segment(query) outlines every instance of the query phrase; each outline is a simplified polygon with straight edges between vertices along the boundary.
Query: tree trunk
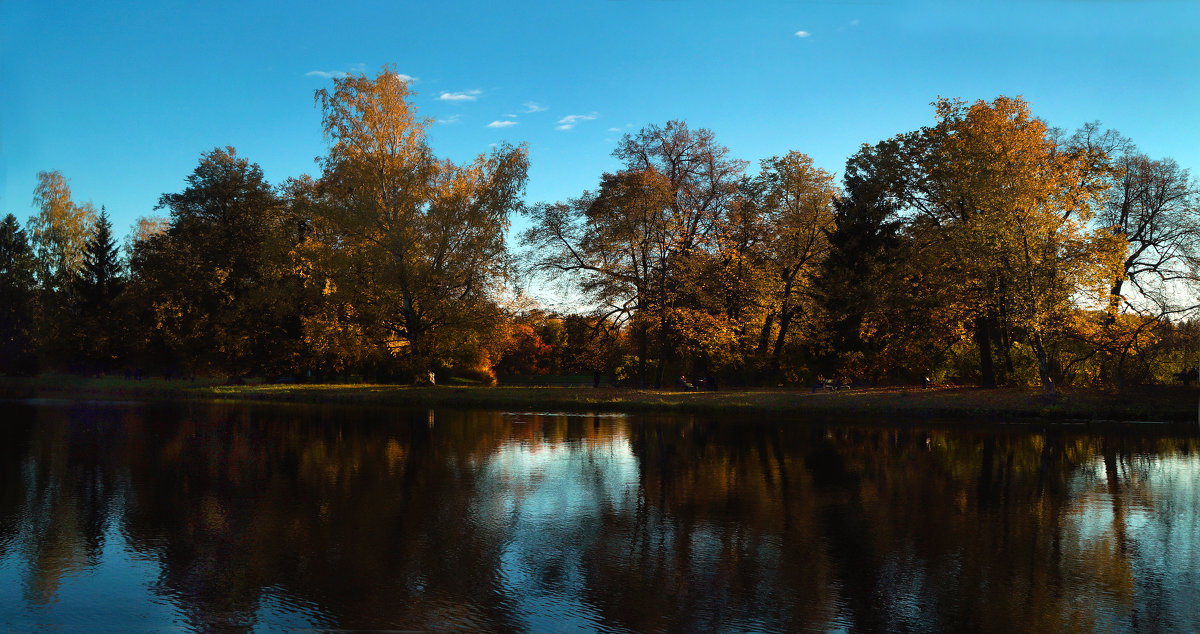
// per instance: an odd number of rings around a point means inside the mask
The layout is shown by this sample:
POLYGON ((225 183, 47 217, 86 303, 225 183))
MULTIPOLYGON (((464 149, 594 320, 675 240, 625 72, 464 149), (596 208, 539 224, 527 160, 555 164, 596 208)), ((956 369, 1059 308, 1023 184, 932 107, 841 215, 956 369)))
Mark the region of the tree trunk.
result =
POLYGON ((1110 324, 1114 322, 1118 311, 1121 305, 1121 292, 1125 281, 1124 277, 1120 277, 1114 281, 1110 291, 1109 302, 1110 312, 1106 319, 1106 323, 1110 324))
POLYGON ((648 327, 644 323, 640 329, 639 340, 638 365, 638 387, 643 388, 647 386, 646 377, 646 365, 648 350, 648 327))
POLYGON ((987 317, 982 315, 976 318, 975 339, 979 349, 981 369, 981 388, 996 388, 996 382, 994 366, 992 357, 990 327, 987 317))
POLYGON ((1035 332, 1034 337, 1034 342, 1038 363, 1039 374, 1044 392, 1048 395, 1052 395, 1056 393, 1055 388, 1049 376, 1047 356, 1044 349, 1042 337, 1040 332, 1035 332))
POLYGON ((670 339, 668 334, 670 330, 669 320, 664 317, 660 322, 660 342, 658 358, 658 366, 656 370, 656 378, 655 389, 662 389, 663 385, 667 359, 670 353, 670 339))
POLYGON ((760 335, 757 352, 760 357, 765 357, 767 354, 770 336, 773 327, 775 316, 774 312, 769 312, 766 318, 760 335))
POLYGON ((667 344, 664 342, 660 347, 658 358, 658 366, 656 370, 656 376, 655 389, 662 389, 664 379, 667 351, 667 344))
POLYGON ((770 377, 773 381, 777 381, 779 376, 781 363, 782 350, 790 324, 791 318, 790 310, 780 314, 779 330, 772 353, 770 364, 770 377))
POLYGON ((1015 375, 1015 371, 1011 353, 1012 345, 1012 339, 1010 327, 1010 321, 1008 318, 1006 305, 1002 302, 999 313, 999 343, 1001 347, 1001 353, 1004 363, 1004 375, 1001 379, 1002 382, 1007 382, 1011 377, 1015 375))

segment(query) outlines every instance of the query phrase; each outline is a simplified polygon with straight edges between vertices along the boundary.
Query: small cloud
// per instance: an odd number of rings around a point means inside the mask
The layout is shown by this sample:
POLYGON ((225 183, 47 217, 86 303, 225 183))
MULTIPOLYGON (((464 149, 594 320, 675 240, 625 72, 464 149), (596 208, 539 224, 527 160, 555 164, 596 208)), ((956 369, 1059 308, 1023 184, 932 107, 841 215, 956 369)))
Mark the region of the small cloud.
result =
POLYGON ((617 133, 622 132, 622 128, 616 127, 612 127, 607 129, 608 133, 609 132, 617 133))
POLYGON ((492 128, 504 128, 513 126, 518 124, 518 122, 510 120, 494 120, 485 127, 492 128))
POLYGON ((503 114, 502 116, 506 118, 512 119, 516 119, 518 115, 514 114, 503 114))
POLYGON ((447 117, 437 118, 436 121, 437 123, 442 124, 455 124, 460 122, 461 118, 461 114, 456 114, 447 117))
POLYGON ((594 112, 586 115, 569 115, 564 117, 557 122, 556 129, 561 130, 569 130, 574 128, 579 121, 589 120, 593 120, 598 117, 598 113, 594 112))
POLYGON ((414 83, 417 79, 416 77, 401 73, 393 73, 394 76, 399 80, 406 83, 414 83))
POLYGON ((363 73, 366 68, 365 64, 360 63, 350 66, 348 70, 342 71, 327 71, 315 70, 305 73, 305 76, 311 76, 320 77, 328 79, 339 79, 344 78, 351 74, 363 73))
POLYGON ((458 92, 442 92, 438 98, 440 101, 474 101, 478 99, 478 96, 482 94, 481 90, 476 89, 474 90, 470 90, 458 92))
POLYGON ((525 109, 524 113, 528 114, 532 113, 541 112, 547 110, 547 108, 535 102, 530 101, 523 104, 525 109))
POLYGON ((807 38, 811 36, 811 33, 807 31, 801 30, 797 31, 794 35, 800 38, 807 38))
POLYGON ((859 19, 854 19, 849 23, 851 27, 852 26, 857 26, 861 23, 859 19))

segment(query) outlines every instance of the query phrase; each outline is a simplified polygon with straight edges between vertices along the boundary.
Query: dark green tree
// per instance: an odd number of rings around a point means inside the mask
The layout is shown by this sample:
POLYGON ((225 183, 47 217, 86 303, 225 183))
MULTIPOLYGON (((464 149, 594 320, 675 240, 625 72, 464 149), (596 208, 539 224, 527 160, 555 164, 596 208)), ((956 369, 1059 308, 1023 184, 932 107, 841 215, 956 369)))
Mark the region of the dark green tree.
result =
POLYGON ((833 228, 827 232, 829 248, 818 278, 818 295, 825 311, 829 330, 829 354, 822 365, 827 373, 846 371, 853 373, 860 369, 841 367, 850 355, 870 364, 871 346, 861 333, 864 316, 880 302, 879 286, 901 242, 900 232, 903 224, 898 215, 907 165, 901 146, 894 139, 871 146, 865 146, 848 160, 843 181, 844 193, 834 201, 833 228))
POLYGON ((74 310, 76 348, 78 359, 90 371, 107 371, 113 369, 118 362, 120 343, 123 338, 118 300, 125 285, 123 266, 106 211, 102 206, 93 234, 85 246, 82 266, 75 279, 74 310))
POLYGON ((168 229, 136 242, 132 262, 138 314, 145 323, 142 347, 148 354, 150 363, 170 369, 230 373, 283 373, 294 365, 300 333, 293 303, 292 267, 288 258, 300 237, 286 207, 263 177, 262 169, 229 147, 204 153, 182 192, 162 195, 157 208, 170 212, 168 229))
POLYGON ((37 367, 31 334, 36 288, 32 251, 25 232, 12 214, 7 214, 0 223, 0 374, 25 374, 35 372, 37 367))

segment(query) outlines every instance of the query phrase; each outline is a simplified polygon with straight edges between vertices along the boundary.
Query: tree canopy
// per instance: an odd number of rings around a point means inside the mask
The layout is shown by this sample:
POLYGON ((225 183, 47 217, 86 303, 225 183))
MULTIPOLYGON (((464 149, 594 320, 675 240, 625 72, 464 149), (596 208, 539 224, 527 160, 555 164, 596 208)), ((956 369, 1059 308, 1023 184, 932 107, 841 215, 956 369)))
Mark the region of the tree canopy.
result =
POLYGON ((419 118, 410 99, 408 83, 388 68, 373 78, 355 74, 334 81, 334 89, 317 91, 324 129, 331 146, 320 162, 322 171, 315 198, 313 228, 307 243, 319 273, 327 279, 328 312, 313 322, 314 327, 348 319, 381 347, 385 366, 420 376, 458 356, 482 353, 479 339, 499 316, 494 301, 504 282, 508 266, 505 236, 511 214, 520 207, 528 163, 525 148, 503 145, 463 166, 437 159, 425 139, 429 120, 419 118))
POLYGON ((204 152, 180 191, 162 194, 155 209, 166 216, 139 219, 122 254, 105 211, 75 203, 63 173, 42 171, 33 198, 38 211, 23 228, 9 215, 0 226, 0 372, 60 369, 101 373, 150 367, 168 374, 257 374, 284 378, 350 376, 421 381, 449 376, 490 383, 500 373, 598 373, 622 384, 663 387, 900 382, 1041 385, 1167 381, 1194 368, 1190 337, 1200 304, 1200 185, 1174 160, 1148 157, 1120 134, 1091 122, 1070 133, 1048 127, 1019 96, 972 101, 937 99, 928 125, 861 146, 846 162, 840 181, 798 149, 752 163, 734 157, 713 132, 675 119, 624 135, 611 154, 620 164, 575 197, 526 205, 523 199, 529 165, 528 148, 502 143, 464 163, 437 157, 429 141, 430 120, 418 116, 409 81, 386 66, 378 74, 341 76, 314 95, 328 149, 317 161, 319 172, 268 184, 261 167, 228 146, 204 152), (531 301, 527 292, 549 288, 561 292, 569 308, 560 314, 531 301), (522 213, 521 252, 509 252, 511 220, 522 213))

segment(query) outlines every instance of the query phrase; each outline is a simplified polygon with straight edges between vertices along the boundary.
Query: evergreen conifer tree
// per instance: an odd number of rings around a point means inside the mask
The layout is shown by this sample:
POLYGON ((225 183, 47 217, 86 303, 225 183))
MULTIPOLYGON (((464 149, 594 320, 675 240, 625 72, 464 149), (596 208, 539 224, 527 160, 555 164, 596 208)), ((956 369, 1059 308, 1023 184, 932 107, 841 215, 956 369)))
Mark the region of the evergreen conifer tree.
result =
POLYGON ((117 317, 116 302, 125 285, 123 269, 106 210, 102 207, 94 232, 86 244, 81 268, 75 279, 74 315, 76 322, 77 351, 80 360, 89 368, 101 371, 111 369, 116 361, 121 335, 120 321, 117 317))
POLYGON ((0 374, 26 374, 36 372, 36 359, 34 355, 31 333, 35 296, 34 262, 30 245, 26 233, 12 214, 8 214, 0 223, 0 374))

